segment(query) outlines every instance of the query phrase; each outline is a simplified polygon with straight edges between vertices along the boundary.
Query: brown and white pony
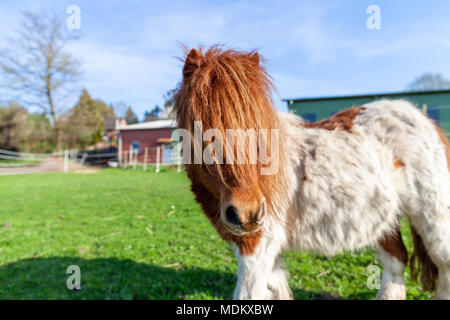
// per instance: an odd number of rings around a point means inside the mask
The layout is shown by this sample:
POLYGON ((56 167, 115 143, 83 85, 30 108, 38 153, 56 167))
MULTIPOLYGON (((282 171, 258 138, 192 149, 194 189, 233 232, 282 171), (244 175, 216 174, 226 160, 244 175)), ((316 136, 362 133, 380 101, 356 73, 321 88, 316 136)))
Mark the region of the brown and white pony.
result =
MULTIPOLYGON (((275 112, 271 98, 272 85, 261 58, 256 52, 244 52, 213 47, 208 49, 193 49, 187 54, 183 70, 183 78, 175 97, 175 111, 179 126, 194 134, 194 121, 202 121, 202 134, 211 128, 226 136, 226 129, 274 129, 279 131, 278 158, 279 167, 275 175, 262 174, 262 169, 271 164, 246 162, 239 164, 187 164, 186 168, 196 199, 219 234, 235 248, 238 261, 238 277, 234 299, 289 299, 293 297, 287 281, 281 253, 286 250, 296 249, 332 255, 343 250, 354 250, 366 247, 374 248, 383 267, 382 283, 376 298, 383 299, 405 299, 404 271, 409 257, 399 230, 399 219, 405 215, 411 223, 415 250, 411 260, 413 273, 421 272, 424 289, 435 289, 435 298, 450 299, 450 174, 450 147, 446 138, 433 122, 408 102, 382 100, 346 110, 318 123, 308 124, 292 114, 284 114, 275 112)), ((236 153, 240 150, 223 142, 225 153, 236 153)), ((266 141, 269 146, 274 136, 269 134, 266 141)), ((209 143, 202 142, 203 149, 209 143)))

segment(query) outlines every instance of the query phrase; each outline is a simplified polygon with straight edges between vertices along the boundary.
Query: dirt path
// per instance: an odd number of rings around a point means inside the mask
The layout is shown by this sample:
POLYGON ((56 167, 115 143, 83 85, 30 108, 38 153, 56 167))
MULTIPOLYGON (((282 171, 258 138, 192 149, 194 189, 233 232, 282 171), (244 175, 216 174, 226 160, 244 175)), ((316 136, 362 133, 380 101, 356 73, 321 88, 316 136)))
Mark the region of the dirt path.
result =
MULTIPOLYGON (((41 161, 38 166, 20 167, 10 167, 8 168, 4 167, 0 167, 0 175, 32 174, 35 173, 55 172, 64 171, 64 164, 62 159, 56 158, 48 158, 41 161)), ((77 163, 69 163, 69 170, 73 170, 77 173, 92 173, 97 171, 97 168, 88 167, 77 163)))

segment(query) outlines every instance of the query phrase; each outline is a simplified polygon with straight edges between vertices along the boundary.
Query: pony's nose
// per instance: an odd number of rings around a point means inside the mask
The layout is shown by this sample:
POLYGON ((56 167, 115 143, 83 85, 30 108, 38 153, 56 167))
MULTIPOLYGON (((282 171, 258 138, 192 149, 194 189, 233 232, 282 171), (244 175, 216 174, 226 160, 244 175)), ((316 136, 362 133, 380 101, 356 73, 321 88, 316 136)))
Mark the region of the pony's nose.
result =
POLYGON ((231 205, 226 209, 225 214, 228 223, 233 224, 239 226, 242 224, 239 217, 237 210, 234 206, 231 205))

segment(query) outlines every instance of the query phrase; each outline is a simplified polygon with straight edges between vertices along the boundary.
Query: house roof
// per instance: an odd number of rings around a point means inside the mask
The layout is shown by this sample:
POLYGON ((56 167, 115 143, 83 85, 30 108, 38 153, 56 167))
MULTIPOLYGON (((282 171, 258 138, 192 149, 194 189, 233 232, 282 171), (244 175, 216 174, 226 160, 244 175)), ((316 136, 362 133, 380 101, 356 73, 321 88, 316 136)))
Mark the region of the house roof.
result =
POLYGON ((109 131, 114 130, 116 130, 117 122, 119 122, 118 126, 119 125, 120 127, 120 125, 124 120, 126 124, 126 122, 124 118, 106 118, 105 121, 104 126, 105 130, 109 131))
POLYGON ((316 97, 294 98, 288 98, 282 99, 283 101, 290 102, 290 101, 295 102, 315 101, 322 100, 334 100, 354 98, 368 98, 387 97, 391 97, 408 95, 438 94, 442 93, 446 94, 450 93, 450 90, 444 89, 446 90, 438 90, 416 91, 392 92, 384 93, 362 94, 343 96, 334 96, 316 97))
POLYGON ((104 123, 105 130, 114 130, 116 126, 116 118, 107 118, 105 121, 105 125, 104 123))
POLYGON ((135 130, 146 130, 151 129, 172 128, 176 128, 177 126, 176 121, 172 120, 154 120, 156 121, 151 121, 134 124, 124 126, 119 128, 120 131, 135 130))

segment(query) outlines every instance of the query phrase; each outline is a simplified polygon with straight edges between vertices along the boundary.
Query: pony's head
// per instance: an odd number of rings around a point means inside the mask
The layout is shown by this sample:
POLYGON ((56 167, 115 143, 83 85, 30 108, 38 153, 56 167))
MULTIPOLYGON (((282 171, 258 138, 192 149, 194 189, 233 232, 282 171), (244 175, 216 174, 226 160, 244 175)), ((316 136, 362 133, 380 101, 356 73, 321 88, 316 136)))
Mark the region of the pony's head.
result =
MULTIPOLYGON (((224 160, 230 155, 237 160, 239 152, 243 152, 238 146, 234 136, 232 144, 226 138, 228 129, 240 129, 246 132, 255 131, 258 143, 257 153, 263 144, 270 151, 271 134, 273 129, 279 129, 278 117, 274 109, 271 96, 272 84, 257 52, 244 52, 233 50, 224 50, 219 47, 212 47, 206 50, 202 48, 190 50, 186 56, 183 71, 183 79, 175 96, 174 110, 176 114, 179 127, 187 129, 194 138, 194 121, 201 121, 202 133, 212 128, 224 138, 220 142, 224 160), (265 136, 258 135, 265 128, 265 136)), ((217 209, 218 221, 230 232, 237 235, 258 231, 261 227, 264 215, 270 205, 270 178, 261 174, 261 167, 265 166, 258 156, 256 162, 251 161, 249 136, 244 145, 244 161, 237 163, 215 162, 211 164, 187 164, 187 169, 192 180, 203 185, 219 204, 217 209)), ((203 150, 214 140, 201 143, 203 150)))

